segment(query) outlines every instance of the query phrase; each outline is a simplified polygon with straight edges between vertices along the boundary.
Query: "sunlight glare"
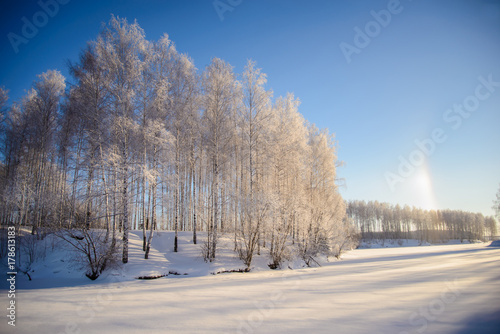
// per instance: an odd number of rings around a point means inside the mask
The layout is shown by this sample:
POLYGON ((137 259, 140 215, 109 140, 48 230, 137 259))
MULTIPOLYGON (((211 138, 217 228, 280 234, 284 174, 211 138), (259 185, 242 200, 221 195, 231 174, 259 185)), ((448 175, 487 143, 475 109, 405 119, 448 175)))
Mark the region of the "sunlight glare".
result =
POLYGON ((419 203, 417 204, 424 209, 437 209, 437 205, 432 183, 432 179, 428 164, 426 163, 417 170, 412 178, 412 183, 413 194, 415 197, 415 203, 419 203))

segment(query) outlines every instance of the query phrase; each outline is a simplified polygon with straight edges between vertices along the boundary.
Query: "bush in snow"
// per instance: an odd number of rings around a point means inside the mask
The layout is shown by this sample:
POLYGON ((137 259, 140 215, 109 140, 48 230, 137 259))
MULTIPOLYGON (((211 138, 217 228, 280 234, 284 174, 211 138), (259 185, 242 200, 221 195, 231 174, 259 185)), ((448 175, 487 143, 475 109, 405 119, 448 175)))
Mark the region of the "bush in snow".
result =
POLYGON ((47 239, 40 240, 36 235, 26 234, 19 238, 20 244, 20 250, 21 248, 19 263, 19 270, 24 273, 31 279, 29 272, 32 266, 37 260, 45 258, 46 254, 47 243, 47 239))
POLYGON ((117 262, 118 258, 118 248, 116 244, 116 240, 110 236, 110 232, 105 230, 100 230, 96 229, 92 230, 84 228, 79 229, 60 230, 57 235, 69 244, 76 252, 76 256, 74 260, 83 265, 86 270, 85 274, 89 279, 93 280, 97 279, 104 270, 111 264, 117 262))
POLYGON ((330 255, 335 256, 338 260, 343 252, 354 249, 359 245, 360 237, 359 233, 351 222, 347 218, 343 220, 341 228, 336 229, 331 239, 330 250, 330 255))

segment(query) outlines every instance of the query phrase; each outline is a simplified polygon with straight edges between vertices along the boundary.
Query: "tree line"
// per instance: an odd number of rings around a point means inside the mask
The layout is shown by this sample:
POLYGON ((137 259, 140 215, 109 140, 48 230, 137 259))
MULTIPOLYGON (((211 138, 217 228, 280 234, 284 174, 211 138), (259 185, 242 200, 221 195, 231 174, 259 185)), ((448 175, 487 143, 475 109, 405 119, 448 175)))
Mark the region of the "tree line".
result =
POLYGON ((232 66, 217 57, 200 72, 188 56, 179 52, 166 34, 157 41, 147 41, 144 32, 136 22, 112 16, 95 40, 88 42, 77 61, 69 63, 70 80, 66 80, 57 70, 50 70, 38 76, 28 93, 19 101, 9 103, 7 89, 0 89, 0 99, 2 114, 0 219, 3 225, 11 224, 29 229, 39 238, 55 231, 66 231, 65 239, 84 248, 96 238, 94 231, 104 231, 99 240, 103 256, 120 248, 122 263, 128 262, 128 235, 130 228, 143 230, 143 249, 147 259, 154 230, 175 230, 174 252, 179 251, 178 231, 192 231, 194 244, 199 242, 198 231, 204 232, 201 244, 206 261, 216 259, 218 240, 222 233, 234 239, 234 250, 249 268, 254 255, 265 249, 271 260, 270 266, 279 267, 283 260, 299 254, 306 262, 319 253, 339 254, 351 241, 356 231, 346 218, 345 203, 339 194, 336 183, 336 142, 326 129, 321 130, 306 121, 298 111, 299 100, 291 94, 276 98, 266 87, 266 75, 249 59, 242 74, 234 73, 232 66))
POLYGON ((347 202, 347 215, 359 230, 362 239, 367 240, 378 239, 382 240, 393 239, 414 239, 431 242, 444 242, 454 239, 473 241, 478 240, 484 240, 488 237, 497 235, 497 227, 495 218, 491 216, 486 217, 479 213, 474 213, 457 210, 424 210, 419 208, 381 203, 374 201, 367 202, 356 200, 347 202))

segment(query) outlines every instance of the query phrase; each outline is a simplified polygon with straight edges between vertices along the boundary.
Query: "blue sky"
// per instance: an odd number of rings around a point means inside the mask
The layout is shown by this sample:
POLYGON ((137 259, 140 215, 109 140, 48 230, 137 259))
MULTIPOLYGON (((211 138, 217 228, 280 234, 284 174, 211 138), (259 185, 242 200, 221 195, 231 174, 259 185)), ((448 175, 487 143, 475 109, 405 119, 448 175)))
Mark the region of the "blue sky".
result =
POLYGON ((222 21, 212 0, 187 1, 157 0, 136 0, 96 1, 60 0, 58 12, 43 23, 42 7, 35 1, 15 1, 4 3, 0 17, 0 84, 10 89, 13 100, 20 98, 39 74, 49 69, 58 69, 68 78, 67 60, 75 61, 86 42, 96 38, 102 23, 109 20, 111 13, 132 20, 137 19, 149 40, 157 40, 165 31, 176 44, 179 51, 191 55, 198 69, 203 69, 213 57, 222 58, 234 66, 237 73, 241 73, 247 59, 252 58, 268 75, 268 86, 276 97, 292 91, 301 101, 300 111, 306 119, 335 133, 339 146, 338 157, 346 163, 338 171, 338 176, 345 179, 346 186, 340 190, 346 199, 374 200, 439 209, 449 208, 493 214, 491 207, 500 181, 500 1, 487 0, 451 1, 402 0, 398 3, 394 1, 309 1, 219 0, 232 8, 222 13, 222 21), (38 18, 39 30, 15 51, 8 37, 10 32, 22 36, 23 17, 30 22, 38 18), (468 105, 467 118, 453 111, 455 105, 468 105), (340 45, 357 46, 358 51, 346 57, 340 45), (431 137, 436 128, 441 135, 438 143, 431 137), (426 142, 428 152, 418 147, 415 141, 426 142), (372 11, 378 14, 382 24, 376 21, 372 11), (366 40, 356 35, 360 29, 366 40))

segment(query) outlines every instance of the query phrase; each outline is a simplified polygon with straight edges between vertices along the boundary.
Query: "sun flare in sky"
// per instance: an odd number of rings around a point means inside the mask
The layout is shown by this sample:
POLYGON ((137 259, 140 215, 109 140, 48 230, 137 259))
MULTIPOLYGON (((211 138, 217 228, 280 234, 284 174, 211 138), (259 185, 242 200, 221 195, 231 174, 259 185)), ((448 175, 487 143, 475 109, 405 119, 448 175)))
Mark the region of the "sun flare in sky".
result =
POLYGON ((439 207, 436 198, 433 186, 432 175, 428 163, 426 162, 416 170, 414 174, 411 178, 410 183, 411 191, 418 204, 418 206, 424 209, 438 209, 439 207))

